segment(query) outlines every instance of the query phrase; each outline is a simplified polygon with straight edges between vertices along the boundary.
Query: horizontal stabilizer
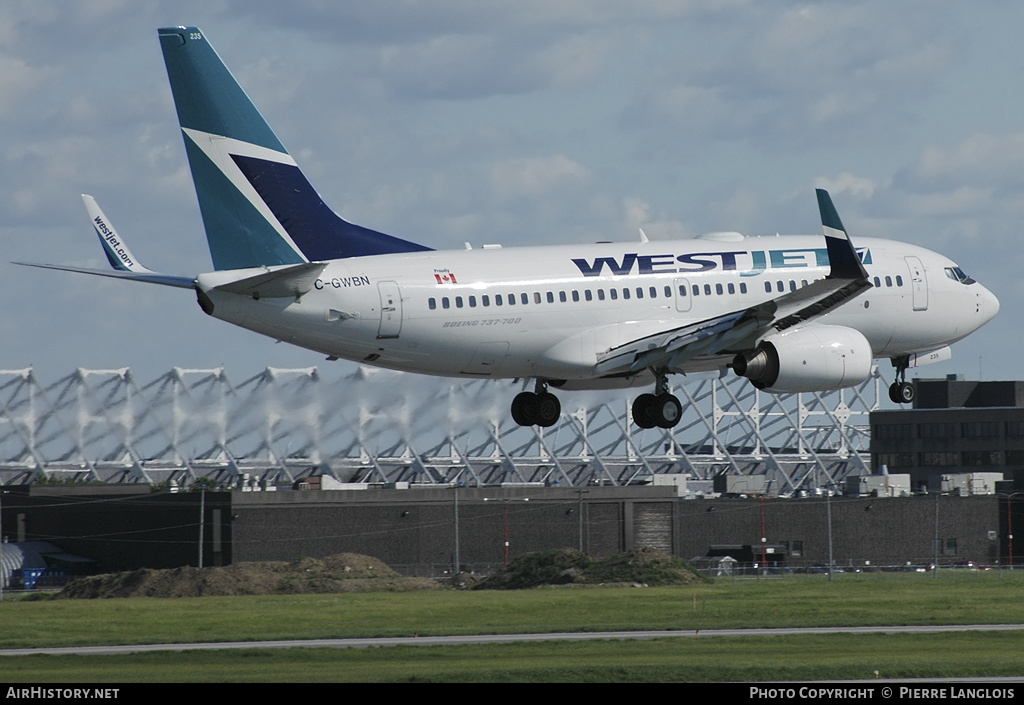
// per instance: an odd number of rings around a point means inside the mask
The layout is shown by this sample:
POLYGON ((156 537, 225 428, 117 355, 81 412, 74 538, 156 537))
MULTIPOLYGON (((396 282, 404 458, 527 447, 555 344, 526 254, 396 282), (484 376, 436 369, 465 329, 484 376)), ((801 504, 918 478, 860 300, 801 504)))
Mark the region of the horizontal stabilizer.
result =
POLYGON ((312 288, 317 278, 327 265, 321 261, 290 266, 272 271, 266 271, 222 284, 213 284, 207 277, 211 278, 217 275, 200 275, 201 280, 200 285, 205 289, 250 296, 257 298, 301 297, 312 288))
POLYGON ((195 285, 195 279, 190 277, 162 274, 154 272, 143 272, 112 270, 102 270, 75 266, 20 262, 13 262, 13 264, 48 269, 80 273, 160 285, 181 288, 193 289, 195 285))

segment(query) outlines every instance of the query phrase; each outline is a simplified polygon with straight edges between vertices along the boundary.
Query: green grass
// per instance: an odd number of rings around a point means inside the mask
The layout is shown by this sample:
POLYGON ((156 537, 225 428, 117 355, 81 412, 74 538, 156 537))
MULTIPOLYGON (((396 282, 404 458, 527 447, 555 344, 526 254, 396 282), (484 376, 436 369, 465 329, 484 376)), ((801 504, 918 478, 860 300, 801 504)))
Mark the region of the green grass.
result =
POLYGON ((1018 634, 992 632, 951 635, 849 635, 678 639, 420 647, 410 646, 362 649, 294 649, 148 653, 131 656, 44 656, 10 657, 3 661, 4 680, 9 683, 268 682, 657 682, 871 679, 877 669, 881 678, 959 677, 970 678, 1009 676, 1024 673, 1018 634))
MULTIPOLYGON (((818 576, 756 581, 749 580, 664 588, 604 588, 206 598, 166 600, 144 598, 80 601, 6 601, 0 604, 0 648, 14 647, 496 633, 758 627, 988 623, 1024 623, 1024 606, 1019 599, 1024 577, 966 573, 943 575, 937 581, 926 575, 845 575, 832 584, 818 576)), ((860 678, 878 669, 883 677, 1024 675, 1019 633, 987 632, 933 635, 855 635, 716 638, 468 646, 394 647, 379 649, 285 649, 143 654, 131 656, 58 656, 4 657, 0 665, 7 681, 69 682, 321 680, 332 681, 578 681, 727 680, 860 678)))
POLYGON ((255 596, 168 599, 144 598, 0 603, 0 648, 47 646, 356 637, 656 629, 689 629, 856 625, 944 624, 1024 622, 1024 603, 1019 598, 1024 575, 1001 578, 977 574, 949 575, 936 581, 925 575, 893 576, 883 575, 847 576, 831 584, 820 577, 759 581, 720 581, 710 584, 653 588, 601 588, 494 591, 255 596))

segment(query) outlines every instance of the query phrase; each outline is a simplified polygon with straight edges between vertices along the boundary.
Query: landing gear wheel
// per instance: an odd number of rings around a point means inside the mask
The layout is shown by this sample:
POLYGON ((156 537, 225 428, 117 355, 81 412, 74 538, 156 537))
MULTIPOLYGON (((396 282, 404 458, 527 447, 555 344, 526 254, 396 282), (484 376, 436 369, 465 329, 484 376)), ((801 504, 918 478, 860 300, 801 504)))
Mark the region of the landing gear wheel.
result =
POLYGON ((667 429, 673 427, 680 421, 682 409, 678 398, 671 394, 665 393, 655 397, 654 402, 648 412, 649 417, 654 420, 656 426, 667 429))
POLYGON ((914 401, 916 393, 915 388, 911 383, 904 382, 899 385, 899 399, 897 399, 897 403, 911 403, 914 401))
POLYGON ((511 414, 514 421, 521 426, 527 426, 538 425, 542 427, 549 427, 554 425, 558 422, 561 412, 561 406, 557 397, 550 393, 543 391, 538 393, 530 392, 522 392, 514 398, 511 407, 511 414))
POLYGON ((653 407, 654 403, 657 398, 652 394, 642 394, 635 399, 632 408, 632 413, 634 421, 641 429, 650 429, 657 425, 650 415, 650 411, 653 407))
POLYGON ((908 358, 893 358, 893 364, 896 369, 896 378, 889 388, 889 397, 892 402, 899 404, 908 404, 914 401, 916 395, 916 391, 914 385, 905 381, 905 376, 909 363, 908 358))
POLYGON ((900 392, 900 384, 897 382, 893 382, 889 387, 888 391, 889 397, 892 402, 897 404, 901 403, 900 392))
POLYGON ((634 422, 641 428, 646 429, 657 427, 668 429, 673 427, 680 421, 682 410, 681 403, 673 394, 663 393, 658 395, 650 394, 640 395, 634 402, 632 409, 634 422))
POLYGON ((532 415, 536 424, 542 427, 550 427, 556 424, 560 417, 561 409, 559 400, 555 395, 546 392, 536 395, 536 402, 531 406, 532 415))
POLYGON ((511 414, 514 421, 521 426, 529 426, 535 424, 529 409, 535 400, 536 395, 531 392, 522 392, 515 397, 511 406, 511 414))

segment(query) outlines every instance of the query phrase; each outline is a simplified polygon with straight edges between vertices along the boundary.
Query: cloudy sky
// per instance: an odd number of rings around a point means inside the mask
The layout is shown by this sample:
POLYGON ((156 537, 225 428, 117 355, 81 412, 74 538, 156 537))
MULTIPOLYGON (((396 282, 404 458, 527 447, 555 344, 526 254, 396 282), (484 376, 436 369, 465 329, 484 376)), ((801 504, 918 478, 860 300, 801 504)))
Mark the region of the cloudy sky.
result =
MULTIPOLYGON (((1019 42, 1024 3, 716 1, 579 0, 322 2, 317 0, 92 0, 85 2, 9 0, 0 7, 0 259, 106 266, 78 194, 93 194, 143 263, 160 271, 190 275, 212 269, 155 29, 167 25, 200 26, 329 204, 353 221, 437 248, 461 248, 464 242, 516 245, 634 239, 640 225, 652 239, 688 238, 706 231, 736 230, 753 235, 820 232, 814 187, 828 187, 851 235, 903 239, 947 254, 1001 298, 1001 315, 955 347, 953 361, 921 369, 920 375, 1017 380, 1023 294, 1020 223, 1024 220, 1024 53, 1019 42)), ((52 381, 76 369, 133 367, 144 381, 175 367, 224 367, 238 380, 267 366, 347 370, 351 367, 207 318, 188 292, 0 264, 0 369, 34 368, 52 381)))

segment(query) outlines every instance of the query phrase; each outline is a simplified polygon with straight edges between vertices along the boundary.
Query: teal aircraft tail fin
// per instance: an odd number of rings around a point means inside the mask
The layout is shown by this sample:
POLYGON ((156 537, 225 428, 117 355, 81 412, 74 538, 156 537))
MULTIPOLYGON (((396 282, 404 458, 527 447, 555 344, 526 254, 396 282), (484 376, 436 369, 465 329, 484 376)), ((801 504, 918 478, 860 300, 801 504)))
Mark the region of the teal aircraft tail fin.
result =
POLYGON ((214 265, 217 270, 279 265, 390 253, 424 251, 431 249, 353 224, 339 217, 324 203, 198 27, 177 27, 158 30, 161 44, 214 265))

